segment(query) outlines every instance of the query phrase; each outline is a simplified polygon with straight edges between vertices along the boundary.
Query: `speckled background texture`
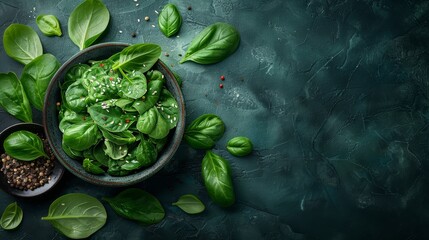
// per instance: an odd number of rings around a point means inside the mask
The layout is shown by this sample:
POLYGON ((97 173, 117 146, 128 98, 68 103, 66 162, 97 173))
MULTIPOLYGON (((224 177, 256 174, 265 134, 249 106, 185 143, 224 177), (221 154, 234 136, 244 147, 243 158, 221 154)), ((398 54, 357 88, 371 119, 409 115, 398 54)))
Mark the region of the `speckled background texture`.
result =
MULTIPOLYGON (((166 210, 166 217, 159 225, 145 226, 120 218, 105 204, 108 214, 107 224, 90 239, 389 239, 428 239, 429 207, 428 195, 429 117, 429 1, 409 0, 208 0, 174 1, 183 17, 183 25, 177 37, 167 38, 158 30, 156 13, 169 1, 125 1, 103 0, 111 14, 108 30, 96 43, 112 41, 133 43, 146 42, 158 43, 171 56, 160 57, 183 78, 183 92, 186 102, 188 123, 203 113, 215 113, 224 120, 227 130, 213 150, 231 163, 237 202, 232 208, 223 209, 212 203, 203 186, 201 176, 201 161, 205 152, 193 150, 183 142, 169 166, 154 177, 138 185, 158 197, 166 210), (227 22, 235 26, 241 34, 241 44, 234 54, 220 63, 212 65, 178 64, 179 54, 183 54, 193 37, 205 27, 217 21, 227 22), (191 217, 170 204, 186 192, 198 195, 208 208, 204 213, 191 217), (226 141, 237 135, 249 136, 256 147, 251 157, 233 158, 225 149, 226 141), (152 18, 149 22, 144 21, 145 16, 152 18), (225 75, 224 83, 218 78, 225 75)), ((55 55, 62 63, 78 51, 67 35, 67 19, 79 0, 49 1, 0 0, 0 28, 1 36, 10 23, 28 24, 37 31, 43 43, 44 51, 55 55), (37 28, 34 17, 43 13, 54 14, 59 18, 64 35, 60 38, 43 36, 37 28)), ((24 212, 24 221, 18 230, 10 232, 0 230, 0 239, 65 239, 46 222, 40 220, 53 200, 65 193, 80 192, 99 198, 118 193, 121 189, 92 186, 67 173, 55 190, 48 195, 37 199, 17 199, 0 190, 0 212, 12 201, 18 201, 24 212)), ((9 58, 0 47, 0 72, 13 71, 20 74, 24 66, 9 58)), ((0 130, 18 121, 0 111, 0 130)), ((41 122, 41 113, 35 111, 35 122, 41 122)))

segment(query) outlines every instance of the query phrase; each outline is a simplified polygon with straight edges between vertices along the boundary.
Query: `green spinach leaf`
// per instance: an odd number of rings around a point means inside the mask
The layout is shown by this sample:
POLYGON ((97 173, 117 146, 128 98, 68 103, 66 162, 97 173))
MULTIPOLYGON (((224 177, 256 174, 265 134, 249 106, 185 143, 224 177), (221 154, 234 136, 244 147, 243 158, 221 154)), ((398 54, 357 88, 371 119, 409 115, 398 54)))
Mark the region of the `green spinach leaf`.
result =
POLYGON ((154 145, 150 142, 146 140, 141 140, 140 144, 137 147, 134 151, 133 150, 132 156, 130 159, 126 159, 125 158, 126 162, 123 166, 122 164, 122 169, 129 170, 134 170, 138 169, 142 167, 146 167, 152 165, 157 159, 157 151, 154 145))
POLYGON ((127 145, 118 145, 107 140, 105 140, 104 143, 104 151, 107 156, 114 160, 118 160, 121 159, 126 156, 128 152, 128 148, 127 145))
POLYGON ((85 158, 82 165, 85 171, 86 171, 93 174, 98 175, 105 173, 105 171, 100 167, 101 165, 99 162, 92 160, 88 158, 85 158))
POLYGON ((147 91, 147 83, 146 78, 143 73, 142 74, 139 70, 124 76, 127 80, 122 81, 120 85, 120 92, 123 96, 128 98, 135 99, 141 98, 147 91))
POLYGON ((182 22, 182 18, 176 6, 172 4, 166 4, 162 10, 159 15, 158 21, 159 27, 161 31, 166 37, 170 37, 179 32, 182 22))
POLYGON ((180 197, 177 202, 171 204, 178 207, 188 214, 197 214, 202 212, 205 210, 205 206, 201 201, 199 198, 194 195, 190 194, 187 194, 180 197))
POLYGON ((123 191, 114 197, 105 197, 103 198, 113 209, 117 214, 123 217, 128 219, 137 221, 146 224, 155 224, 160 222, 164 218, 165 214, 164 209, 156 197, 145 191, 137 188, 131 188, 123 191))
POLYGON ((25 25, 13 23, 5 31, 3 37, 3 45, 6 53, 10 57, 19 62, 23 64, 27 64, 37 57, 43 54, 43 50, 41 42, 39 37, 35 31, 30 27, 25 25))
POLYGON ((104 138, 108 140, 110 142, 114 143, 118 145, 125 145, 134 143, 136 141, 136 137, 133 135, 131 131, 127 130, 120 132, 113 133, 103 129, 100 129, 102 133, 104 138))
POLYGON ((68 31, 70 38, 81 50, 90 46, 105 30, 109 22, 110 16, 109 12, 105 5, 99 0, 86 0, 75 8, 71 14, 68 21, 68 31))
POLYGON ((47 15, 41 14, 43 15, 39 15, 36 19, 36 23, 38 26, 41 32, 47 36, 61 36, 62 34, 60 24, 56 16, 52 15, 47 15))
POLYGON ((132 106, 138 111, 140 115, 144 113, 155 105, 159 99, 160 96, 162 91, 163 86, 163 82, 159 80, 151 80, 148 84, 148 89, 147 93, 143 96, 144 99, 135 101, 132 106))
POLYGON ((192 147, 196 149, 210 149, 215 145, 216 141, 220 139, 223 135, 225 130, 225 126, 221 118, 213 114, 204 114, 196 119, 186 128, 184 138, 188 144, 192 147))
POLYGON ((110 105, 109 100, 104 102, 95 104, 87 108, 87 110, 91 117, 95 122, 99 126, 104 129, 111 132, 122 132, 128 129, 130 125, 134 123, 136 119, 135 115, 124 114, 120 108, 115 106, 110 105))
POLYGON ((44 146, 42 141, 39 136, 31 132, 25 130, 21 130, 11 133, 4 141, 3 146, 7 154, 16 159, 26 161, 31 161, 36 159, 40 157, 48 157, 44 150, 44 146))
POLYGON ((67 107, 74 111, 79 112, 81 112, 85 110, 87 105, 88 93, 87 89, 82 85, 80 80, 77 80, 77 81, 71 84, 67 89, 64 94, 65 99, 65 103, 67 107))
POLYGON ((119 59, 112 67, 113 71, 120 68, 125 71, 130 72, 138 70, 144 73, 150 69, 156 63, 159 58, 161 54, 161 49, 159 45, 148 43, 143 43, 139 44, 135 44, 125 48, 120 52, 119 59))
POLYGON ((96 124, 91 121, 85 121, 87 122, 78 123, 70 125, 64 132, 63 137, 64 143, 72 149, 79 151, 82 151, 88 149, 93 146, 98 142, 101 137, 101 134, 96 124))
POLYGON ((49 54, 43 54, 33 60, 25 66, 21 78, 21 82, 23 86, 27 96, 31 104, 37 109, 42 110, 43 108, 44 101, 46 90, 52 78, 60 66, 59 61, 53 55, 49 54))
POLYGON ((216 63, 221 61, 233 53, 238 48, 240 40, 240 36, 237 30, 231 25, 226 23, 218 22, 207 27, 199 34, 194 38, 190 44, 184 57, 180 62, 181 63, 188 61, 192 61, 201 64, 211 64, 216 63))
POLYGON ((229 153, 230 153, 235 156, 244 156, 248 155, 252 152, 253 148, 253 147, 252 143, 250 139, 246 137, 235 137, 228 141, 228 142, 226 147, 229 153))
POLYGON ((227 207, 232 205, 235 201, 235 196, 231 176, 231 172, 229 164, 225 159, 209 150, 208 150, 205 155, 202 162, 202 177, 208 194, 213 201, 217 204, 223 207, 227 207))
POLYGON ((8 230, 12 230, 18 227, 22 221, 23 217, 23 212, 16 202, 9 204, 4 211, 0 220, 0 224, 3 229, 8 230))
POLYGON ((138 118, 137 125, 137 129, 141 132, 146 134, 150 137, 156 139, 161 139, 165 138, 168 134, 170 129, 169 127, 169 123, 167 121, 158 110, 157 107, 153 107, 147 111, 138 118))
POLYGON ((48 216, 42 218, 42 220, 48 220, 55 229, 69 238, 76 239, 80 239, 88 237, 100 229, 106 224, 107 214, 103 204, 95 198, 85 194, 79 193, 72 193, 61 196, 50 205, 49 209, 48 216))
POLYGON ((18 79, 15 73, 10 72, 8 73, 0 73, 0 106, 10 114, 20 120, 26 122, 32 122, 32 113, 30 103, 24 91, 23 87, 21 83, 18 79))

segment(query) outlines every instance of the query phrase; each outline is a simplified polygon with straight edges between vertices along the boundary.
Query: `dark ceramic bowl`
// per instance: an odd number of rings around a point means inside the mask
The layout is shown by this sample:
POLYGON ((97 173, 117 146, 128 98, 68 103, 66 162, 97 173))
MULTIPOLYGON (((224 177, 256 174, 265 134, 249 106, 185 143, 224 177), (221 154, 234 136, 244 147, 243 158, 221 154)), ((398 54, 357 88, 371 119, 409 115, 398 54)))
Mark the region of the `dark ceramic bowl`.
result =
MULTIPOLYGON (((33 197, 41 195, 47 192, 51 189, 58 183, 62 176, 64 172, 64 168, 56 159, 55 166, 51 175, 51 180, 47 183, 41 187, 37 188, 33 190, 21 190, 14 188, 10 187, 3 173, 0 170, 0 187, 5 191, 10 194, 21 197, 33 197)), ((3 143, 6 138, 12 133, 21 130, 26 130, 36 134, 40 136, 46 136, 42 125, 38 124, 30 123, 18 123, 7 128, 0 133, 0 143, 2 143, 0 146, 0 152, 4 153, 3 143)), ((0 167, 2 164, 0 162, 0 167)))
POLYGON ((88 182, 98 185, 115 187, 131 185, 142 181, 152 176, 159 171, 168 163, 175 153, 182 139, 185 125, 185 106, 181 90, 173 74, 163 62, 159 60, 153 68, 163 73, 166 79, 166 85, 178 103, 179 111, 179 117, 177 127, 170 132, 169 141, 165 146, 162 152, 159 153, 157 162, 147 168, 127 176, 94 175, 87 172, 83 169, 81 161, 75 160, 66 155, 62 148, 62 133, 59 129, 59 125, 58 112, 56 103, 61 101, 59 85, 63 83, 65 74, 71 67, 80 63, 86 63, 90 60, 101 60, 106 59, 130 45, 123 43, 102 43, 83 50, 76 54, 63 64, 54 76, 47 90, 43 112, 43 122, 47 138, 57 158, 71 173, 88 182))

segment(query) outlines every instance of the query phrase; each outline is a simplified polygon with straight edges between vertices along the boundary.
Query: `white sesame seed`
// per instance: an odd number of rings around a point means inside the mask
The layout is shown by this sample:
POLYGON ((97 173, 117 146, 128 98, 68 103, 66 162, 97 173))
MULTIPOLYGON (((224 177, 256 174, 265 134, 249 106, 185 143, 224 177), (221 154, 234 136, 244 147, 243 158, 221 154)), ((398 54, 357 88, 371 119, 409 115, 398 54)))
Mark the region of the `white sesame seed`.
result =
POLYGON ((140 22, 140 19, 137 19, 137 22, 140 22))
POLYGON ((175 117, 172 119, 175 121, 178 119, 175 117))
POLYGON ((119 30, 119 32, 121 35, 123 31, 121 30, 119 30))
POLYGON ((156 9, 155 12, 156 14, 160 14, 159 13, 156 9))
POLYGON ((140 5, 137 3, 136 6, 137 7, 140 5))
POLYGON ((154 24, 150 25, 154 28, 155 28, 155 25, 154 24))

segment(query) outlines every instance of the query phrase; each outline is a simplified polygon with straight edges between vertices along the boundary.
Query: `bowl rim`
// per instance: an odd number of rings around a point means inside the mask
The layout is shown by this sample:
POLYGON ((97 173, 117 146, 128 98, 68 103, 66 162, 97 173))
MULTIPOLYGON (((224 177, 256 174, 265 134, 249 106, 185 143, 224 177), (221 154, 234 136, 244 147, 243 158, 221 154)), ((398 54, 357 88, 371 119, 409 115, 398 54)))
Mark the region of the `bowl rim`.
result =
MULTIPOLYGON (((37 197, 45 194, 55 187, 59 183, 62 178, 64 174, 65 170, 64 166, 59 162, 58 158, 54 154, 56 162, 55 166, 53 170, 56 174, 54 179, 50 181, 46 184, 34 190, 21 190, 8 186, 4 186, 8 183, 2 182, 0 185, 3 190, 8 193, 14 196, 26 198, 37 197)), ((46 139, 47 138, 44 130, 44 126, 38 123, 31 123, 19 122, 21 123, 16 123, 9 126, 1 131, 0 134, 1 138, 6 138, 5 134, 9 132, 13 132, 23 130, 29 131, 35 133, 42 133, 46 139), (36 132, 34 128, 38 129, 36 132)), ((3 179, 0 181, 5 181, 3 173, 0 174, 3 179)), ((53 148, 49 145, 49 146, 53 152, 53 148)), ((0 147, 4 152, 3 146, 0 147)))
POLYGON ((54 139, 52 139, 48 127, 48 114, 49 98, 50 94, 54 88, 58 87, 58 84, 61 80, 61 75, 66 74, 66 70, 71 67, 70 64, 74 62, 79 57, 89 52, 107 47, 121 47, 125 48, 134 44, 119 42, 104 42, 89 47, 76 53, 65 62, 61 66, 54 75, 47 89, 44 101, 44 106, 42 114, 43 120, 43 124, 46 137, 58 161, 72 174, 85 181, 96 185, 114 187, 120 187, 132 185, 143 181, 149 178, 161 170, 169 162, 176 152, 183 138, 185 127, 185 121, 186 115, 184 98, 180 87, 174 75, 171 71, 161 59, 158 59, 157 63, 153 66, 159 66, 165 70, 165 72, 172 81, 169 81, 173 86, 177 93, 176 101, 177 99, 180 114, 178 123, 173 132, 169 133, 173 135, 170 140, 171 147, 169 147, 167 156, 162 159, 161 158, 166 152, 158 156, 157 161, 152 165, 133 174, 125 176, 111 176, 107 174, 101 175, 96 175, 88 173, 82 168, 81 163, 79 171, 68 162, 71 161, 79 161, 65 155, 67 159, 63 159, 63 155, 59 152, 63 149, 56 149, 54 146, 54 139), (110 178, 109 180, 105 180, 106 176, 110 178))

